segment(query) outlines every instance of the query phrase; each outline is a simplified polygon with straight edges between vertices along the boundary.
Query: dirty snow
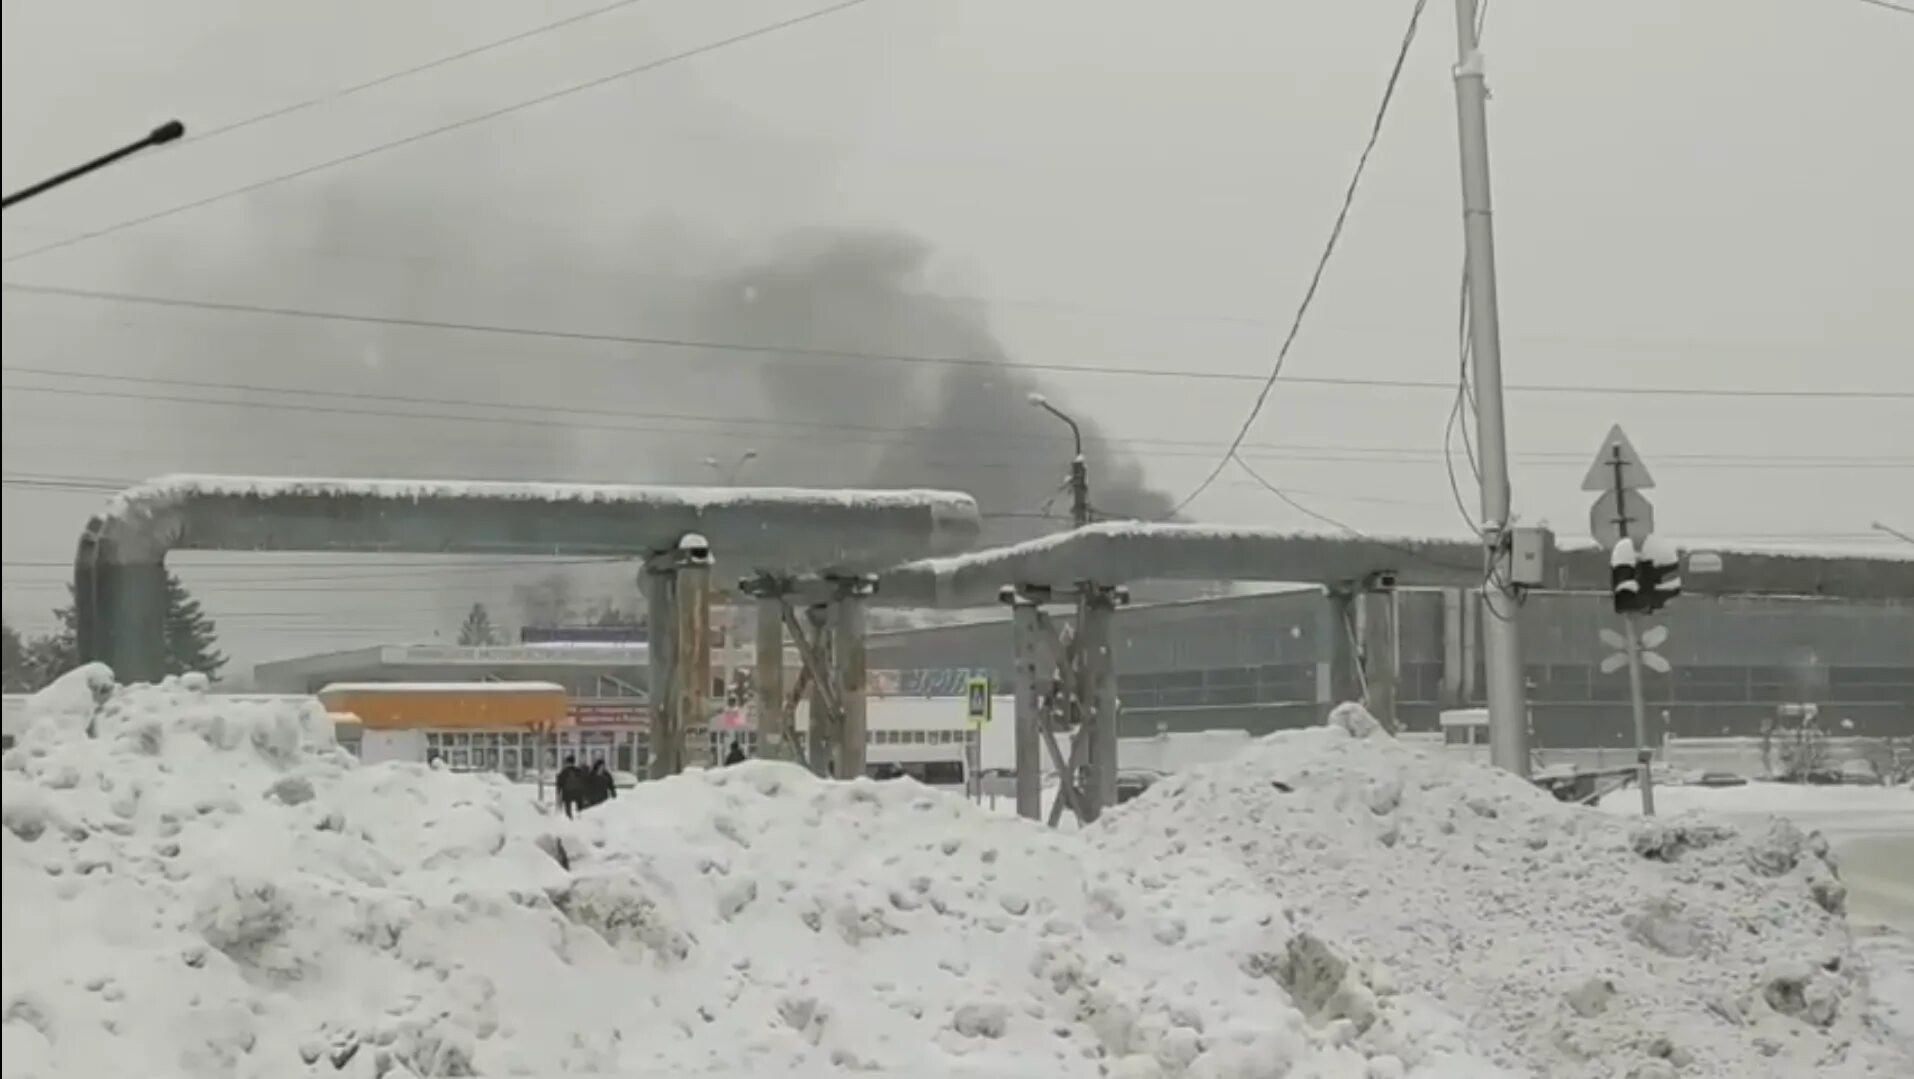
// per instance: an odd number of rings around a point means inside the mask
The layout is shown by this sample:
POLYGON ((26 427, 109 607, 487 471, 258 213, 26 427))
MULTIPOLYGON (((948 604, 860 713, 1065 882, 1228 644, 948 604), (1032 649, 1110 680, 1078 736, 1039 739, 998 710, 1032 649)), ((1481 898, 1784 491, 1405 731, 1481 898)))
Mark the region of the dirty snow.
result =
POLYGON ((1330 726, 1265 738, 1234 761, 1174 776, 1085 833, 1093 842, 1149 863, 1169 864, 1192 855, 1231 857, 1282 899, 1295 923, 1355 965, 1370 964, 1369 987, 1437 1001, 1465 1024, 1473 1047, 1507 1067, 1550 1077, 1703 1076, 1726 1078, 1914 1075, 1914 1058, 1871 1018, 1871 989, 1843 917, 1844 888, 1824 857, 1825 841, 1782 820, 1745 833, 1698 818, 1641 822, 1559 803, 1513 776, 1392 740, 1345 712, 1330 726))
POLYGON ((507 781, 396 763, 362 766, 332 745, 329 719, 311 703, 207 697, 203 678, 118 690, 95 667, 57 684, 4 762, 4 1064, 4 1079, 154 1077, 788 1075, 877 1069, 916 1076, 1250 1079, 1491 1079, 1495 1076, 1902 1076, 1910 1063, 1858 1019, 1865 993, 1838 915, 1839 890, 1808 837, 1784 828, 1749 840, 1701 827, 1637 832, 1631 821, 1558 805, 1512 779, 1351 732, 1360 722, 1267 738, 1234 761, 1185 773, 1083 832, 1055 833, 904 781, 829 783, 766 761, 644 785, 572 822, 554 818, 507 781))
POLYGON ((791 766, 762 762, 643 786, 571 823, 551 817, 506 781, 404 764, 361 765, 334 747, 324 712, 288 701, 225 702, 195 678, 115 691, 97 710, 99 670, 78 671, 54 689, 63 711, 34 725, 4 761, 4 1077, 211 1077, 716 1074, 766 1076, 822 1067, 925 1076, 1338 1077, 1495 1075, 1456 1049, 1464 1040, 1436 1010, 1380 999, 1371 1032, 1305 1015, 1288 990, 1316 963, 1272 898, 1229 861, 1186 856, 1173 866, 1143 863, 907 783, 824 783, 791 766))

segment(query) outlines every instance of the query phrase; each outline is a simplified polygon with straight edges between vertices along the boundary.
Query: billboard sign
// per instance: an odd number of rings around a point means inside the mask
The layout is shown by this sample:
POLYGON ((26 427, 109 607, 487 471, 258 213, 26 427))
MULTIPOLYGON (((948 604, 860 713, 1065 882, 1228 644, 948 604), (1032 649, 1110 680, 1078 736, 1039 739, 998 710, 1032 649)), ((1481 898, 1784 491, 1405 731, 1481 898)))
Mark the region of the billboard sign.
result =
POLYGON ((647 643, 647 627, 638 625, 523 627, 519 633, 519 643, 526 645, 626 645, 647 643))
POLYGON ((568 704, 568 714, 574 726, 586 728, 612 726, 634 726, 649 727, 649 712, 647 702, 634 698, 598 698, 594 699, 573 699, 568 704))

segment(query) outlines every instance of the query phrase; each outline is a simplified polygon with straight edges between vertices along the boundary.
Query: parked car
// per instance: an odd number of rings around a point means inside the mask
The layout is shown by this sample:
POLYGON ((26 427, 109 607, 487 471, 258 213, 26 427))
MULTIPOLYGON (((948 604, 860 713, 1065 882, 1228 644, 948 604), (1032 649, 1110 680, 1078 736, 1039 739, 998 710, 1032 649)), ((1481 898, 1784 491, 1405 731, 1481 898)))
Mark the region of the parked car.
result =
POLYGON ((1117 804, 1123 804, 1143 794, 1157 782, 1165 777, 1165 773, 1144 769, 1120 771, 1117 778, 1117 804))

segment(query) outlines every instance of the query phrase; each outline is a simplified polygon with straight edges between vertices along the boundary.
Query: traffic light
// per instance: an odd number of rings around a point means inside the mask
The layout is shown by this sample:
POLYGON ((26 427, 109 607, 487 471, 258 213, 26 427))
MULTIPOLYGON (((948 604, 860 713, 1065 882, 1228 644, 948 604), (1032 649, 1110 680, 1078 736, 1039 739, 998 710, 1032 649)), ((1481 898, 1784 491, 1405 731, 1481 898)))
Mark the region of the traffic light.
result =
POLYGON ((1651 536, 1643 542, 1639 553, 1637 576, 1646 610, 1657 611, 1682 592, 1679 552, 1674 544, 1658 536, 1651 536))
POLYGON ((1636 547, 1632 540, 1625 537, 1617 542, 1611 551, 1611 590, 1616 612, 1626 614, 1646 610, 1644 593, 1638 573, 1638 557, 1636 547))
POLYGON ((1680 556, 1674 544, 1659 537, 1650 536, 1639 547, 1630 539, 1622 538, 1611 551, 1611 590, 1617 613, 1644 613, 1658 611, 1681 592, 1680 556))

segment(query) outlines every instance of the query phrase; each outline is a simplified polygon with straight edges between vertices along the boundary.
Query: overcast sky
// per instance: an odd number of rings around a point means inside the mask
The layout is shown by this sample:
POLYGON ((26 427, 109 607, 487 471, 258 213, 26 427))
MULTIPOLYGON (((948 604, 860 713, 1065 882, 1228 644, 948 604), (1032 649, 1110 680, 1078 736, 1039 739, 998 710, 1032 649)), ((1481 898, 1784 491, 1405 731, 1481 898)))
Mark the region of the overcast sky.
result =
MULTIPOLYGON (((1411 0, 876 0, 771 35, 5 265, 7 283, 404 319, 711 339, 759 301, 752 280, 792 266, 806 308, 818 249, 909 250, 877 306, 835 295, 772 324, 807 348, 860 347, 899 293, 961 313, 1016 362, 1251 374, 1266 373, 1325 237, 1410 12, 1411 0)), ((1679 537, 1887 550, 1871 521, 1914 527, 1914 17, 1852 0, 1506 0, 1489 10, 1486 33, 1506 371, 1517 511, 1578 538, 1587 526, 1580 476, 1610 423, 1624 423, 1656 474, 1660 531, 1679 537), (1686 389, 1704 394, 1535 392, 1546 385, 1686 389), (1728 396, 1722 391, 1860 391, 1860 398, 1728 396)), ((4 302, 5 610, 9 623, 46 629, 81 525, 106 496, 88 485, 179 471, 701 482, 704 456, 760 451, 744 482, 869 482, 878 450, 847 448, 819 424, 949 425, 922 379, 891 387, 860 364, 448 332, 7 291, 4 302)), ((1453 12, 1432 3, 1339 252, 1268 409, 1250 437, 1255 467, 1308 505, 1366 530, 1462 535, 1441 456, 1448 391, 1305 380, 1438 383, 1454 378, 1461 242, 1453 93, 1453 12)), ((4 185, 9 192, 177 117, 206 133, 605 4, 606 0, 262 3, 237 0, 9 0, 4 9, 4 185)), ((6 212, 7 256, 362 151, 825 6, 823 0, 648 0, 357 94, 151 153, 6 212)), ((270 570, 224 555, 178 558, 242 661, 450 632, 472 596, 505 600, 511 577, 281 559, 270 570)), ((1175 500, 1201 479, 1250 404, 1253 382, 1040 371, 1043 389, 1130 450, 1145 484, 1175 500)), ((975 415, 908 478, 965 487, 978 469, 1031 473, 1042 490, 1068 459, 1062 442, 991 437, 1028 416, 975 415)), ((1233 470, 1189 510, 1204 521, 1319 527, 1233 470)), ((899 353, 949 347, 902 319, 880 339, 899 353)))

